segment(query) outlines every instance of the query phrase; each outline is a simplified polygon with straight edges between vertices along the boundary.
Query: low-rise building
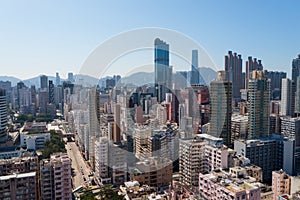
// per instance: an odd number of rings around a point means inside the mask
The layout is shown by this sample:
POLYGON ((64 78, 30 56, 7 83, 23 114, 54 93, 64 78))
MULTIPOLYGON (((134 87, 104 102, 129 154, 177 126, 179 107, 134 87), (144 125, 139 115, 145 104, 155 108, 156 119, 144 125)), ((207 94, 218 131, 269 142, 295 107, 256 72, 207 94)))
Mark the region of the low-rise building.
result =
POLYGON ((29 150, 39 150, 44 149, 46 141, 49 141, 50 139, 50 132, 44 133, 37 133, 23 132, 25 133, 20 133, 20 145, 21 147, 25 147, 29 150))
POLYGON ((123 186, 122 184, 120 187, 120 194, 124 196, 124 199, 129 200, 139 200, 144 199, 146 200, 152 194, 156 193, 158 191, 153 187, 151 187, 147 185, 139 185, 141 184, 137 181, 128 181, 130 182, 125 182, 123 186))
POLYGON ((199 179, 199 194, 200 198, 208 199, 210 200, 229 199, 252 200, 260 200, 260 188, 254 184, 250 183, 243 179, 235 179, 231 178, 228 174, 222 171, 215 171, 208 174, 201 174, 200 172, 199 179))
POLYGON ((145 184, 150 186, 153 187, 160 187, 158 188, 166 187, 170 185, 172 181, 172 176, 173 168, 172 161, 167 159, 165 160, 152 157, 137 163, 135 168, 130 172, 130 179, 133 181, 137 181, 141 184, 145 184))
POLYGON ((280 171, 273 171, 272 174, 272 190, 274 194, 273 196, 273 200, 277 200, 281 195, 286 194, 290 194, 291 186, 291 177, 284 172, 283 170, 278 170, 280 171))

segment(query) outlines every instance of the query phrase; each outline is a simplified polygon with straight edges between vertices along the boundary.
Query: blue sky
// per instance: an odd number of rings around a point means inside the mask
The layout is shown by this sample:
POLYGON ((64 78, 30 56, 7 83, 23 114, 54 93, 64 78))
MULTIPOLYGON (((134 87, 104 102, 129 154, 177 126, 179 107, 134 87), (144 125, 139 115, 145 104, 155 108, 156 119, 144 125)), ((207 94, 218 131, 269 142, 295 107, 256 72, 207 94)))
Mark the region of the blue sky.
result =
POLYGON ((223 68, 224 55, 230 50, 241 53, 244 61, 250 55, 262 59, 265 69, 291 72, 291 62, 300 52, 300 28, 299 24, 300 14, 298 1, 290 1, 286 4, 282 1, 225 1, 147 1, 130 0, 126 1, 72 1, 68 0, 62 1, 34 1, 30 0, 22 1, 12 1, 0 1, 0 65, 1 75, 15 76, 24 79, 41 74, 54 75, 58 70, 63 78, 69 71, 78 72, 88 55, 100 44, 112 36, 128 30, 144 27, 159 27, 171 29, 181 32, 191 37, 205 48, 219 69, 223 68))

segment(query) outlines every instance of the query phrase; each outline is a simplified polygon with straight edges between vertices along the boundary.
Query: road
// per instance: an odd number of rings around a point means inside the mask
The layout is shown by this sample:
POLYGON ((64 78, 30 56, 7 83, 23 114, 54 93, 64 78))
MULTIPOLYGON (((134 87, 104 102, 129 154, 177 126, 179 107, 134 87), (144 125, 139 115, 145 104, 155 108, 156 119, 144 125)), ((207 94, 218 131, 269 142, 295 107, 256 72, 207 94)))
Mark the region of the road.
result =
POLYGON ((84 182, 83 175, 87 181, 89 177, 88 177, 91 171, 90 169, 85 162, 75 142, 68 142, 66 145, 67 153, 71 159, 72 161, 71 165, 74 170, 75 176, 73 176, 73 189, 77 188, 77 187, 86 185, 85 180, 84 182))

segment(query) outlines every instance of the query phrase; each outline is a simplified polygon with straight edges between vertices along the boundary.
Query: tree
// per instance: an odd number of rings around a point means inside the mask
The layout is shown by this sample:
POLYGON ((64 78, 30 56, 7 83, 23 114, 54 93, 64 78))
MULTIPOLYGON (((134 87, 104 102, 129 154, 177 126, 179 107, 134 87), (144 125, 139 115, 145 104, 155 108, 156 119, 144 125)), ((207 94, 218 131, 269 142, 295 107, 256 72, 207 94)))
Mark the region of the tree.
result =
POLYGON ((43 158, 44 159, 50 158, 50 155, 57 152, 61 152, 65 153, 66 151, 64 143, 62 138, 62 134, 57 133, 53 130, 51 130, 50 133, 50 141, 48 141, 45 143, 45 147, 43 151, 42 150, 43 158))

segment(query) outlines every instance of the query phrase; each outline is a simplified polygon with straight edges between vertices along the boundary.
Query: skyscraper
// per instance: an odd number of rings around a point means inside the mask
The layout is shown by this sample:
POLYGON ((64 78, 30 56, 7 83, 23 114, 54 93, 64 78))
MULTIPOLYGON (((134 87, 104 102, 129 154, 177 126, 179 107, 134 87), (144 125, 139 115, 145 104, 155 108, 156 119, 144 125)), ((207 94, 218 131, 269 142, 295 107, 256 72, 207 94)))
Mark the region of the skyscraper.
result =
POLYGON ((49 80, 49 91, 48 89, 49 93, 49 103, 54 104, 55 104, 54 91, 54 85, 52 80, 49 80))
POLYGON ((40 81, 41 89, 49 90, 48 89, 48 77, 45 75, 41 75, 40 77, 40 81))
POLYGON ((38 95, 39 109, 39 113, 46 114, 47 112, 47 107, 49 100, 49 93, 45 90, 43 90, 39 92, 38 95))
POLYGON ((198 62, 198 50, 192 50, 192 60, 191 71, 190 84, 199 84, 199 77, 198 62))
POLYGON ((262 71, 256 70, 252 72, 252 79, 249 80, 248 87, 249 85, 248 92, 248 124, 249 122, 248 129, 248 139, 263 137, 269 136, 269 126, 270 92, 270 82, 266 76, 266 71, 262 71))
POLYGON ((246 70, 245 85, 245 89, 248 89, 249 80, 251 79, 252 73, 255 70, 263 70, 263 66, 261 62, 261 60, 257 60, 255 57, 254 59, 250 56, 249 56, 247 61, 246 62, 246 70))
POLYGON ((297 89, 295 90, 297 90, 295 94, 295 113, 297 117, 300 117, 300 74, 297 78, 296 87, 297 89))
POLYGON ((121 110, 119 109, 121 109, 120 104, 115 104, 114 107, 114 124, 113 139, 114 143, 118 143, 121 142, 121 138, 120 121, 120 114, 121 110))
POLYGON ((6 97, 6 93, 4 89, 0 89, 0 143, 4 143, 7 139, 7 110, 6 97))
POLYGON ((297 78, 300 74, 300 53, 297 58, 293 59, 292 64, 292 79, 295 83, 297 80, 297 78))
POLYGON ((68 81, 72 83, 74 83, 75 79, 74 81, 74 76, 72 72, 69 72, 68 75, 68 81))
POLYGON ((240 91, 242 88, 242 60, 241 55, 237 55, 237 53, 232 54, 232 51, 228 51, 228 55, 225 56, 225 66, 226 76, 228 80, 232 82, 232 98, 236 100, 239 100, 241 97, 240 91))
POLYGON ((280 114, 286 116, 293 116, 294 114, 294 100, 293 100, 295 97, 293 91, 294 90, 293 85, 294 87, 293 81, 287 78, 283 78, 285 79, 282 79, 281 99, 281 110, 280 114))
POLYGON ((216 80, 211 82, 210 87, 211 110, 211 117, 210 121, 211 127, 209 134, 215 137, 222 138, 225 145, 232 147, 231 136, 231 120, 232 110, 231 106, 232 92, 232 84, 230 81, 226 80, 226 76, 225 71, 220 71, 216 80))
POLYGON ((172 87, 172 67, 169 66, 169 44, 163 41, 158 38, 156 38, 154 43, 155 45, 154 55, 155 55, 154 61, 155 63, 155 86, 156 92, 155 96, 157 97, 158 102, 162 102, 164 100, 165 96, 166 93, 169 92, 172 87))
POLYGON ((61 83, 60 77, 58 72, 56 72, 56 83, 55 81, 56 86, 60 85, 61 83))

